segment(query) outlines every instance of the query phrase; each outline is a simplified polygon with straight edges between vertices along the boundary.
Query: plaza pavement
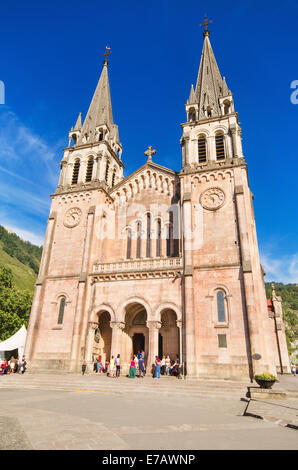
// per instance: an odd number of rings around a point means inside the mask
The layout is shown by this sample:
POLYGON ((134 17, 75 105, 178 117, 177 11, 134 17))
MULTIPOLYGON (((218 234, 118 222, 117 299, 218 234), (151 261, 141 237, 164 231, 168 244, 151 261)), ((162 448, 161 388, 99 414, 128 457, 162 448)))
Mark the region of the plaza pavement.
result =
POLYGON ((298 449, 298 431, 277 424, 279 419, 283 424, 298 416, 298 377, 282 376, 278 385, 279 389, 288 391, 287 399, 278 401, 260 400, 247 401, 247 388, 252 385, 248 382, 233 382, 226 380, 179 380, 172 377, 155 380, 150 377, 143 379, 129 379, 125 377, 114 379, 93 374, 83 376, 78 374, 26 374, 22 375, 14 374, 0 377, 0 449, 99 450, 173 449, 198 450, 275 449, 298 449), (243 415, 249 403, 250 409, 265 414, 269 408, 269 419, 260 420, 243 415))

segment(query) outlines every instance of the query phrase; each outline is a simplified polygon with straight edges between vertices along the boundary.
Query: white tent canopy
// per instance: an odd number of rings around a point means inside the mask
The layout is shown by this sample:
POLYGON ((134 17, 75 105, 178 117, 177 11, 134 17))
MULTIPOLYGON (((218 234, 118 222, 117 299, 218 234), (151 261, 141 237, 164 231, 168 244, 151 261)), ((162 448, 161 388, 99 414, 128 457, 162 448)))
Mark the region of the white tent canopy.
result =
POLYGON ((24 325, 23 325, 16 333, 9 338, 2 342, 0 342, 0 354, 5 351, 11 351, 17 349, 18 349, 18 354, 19 358, 21 358, 24 352, 27 331, 24 325))

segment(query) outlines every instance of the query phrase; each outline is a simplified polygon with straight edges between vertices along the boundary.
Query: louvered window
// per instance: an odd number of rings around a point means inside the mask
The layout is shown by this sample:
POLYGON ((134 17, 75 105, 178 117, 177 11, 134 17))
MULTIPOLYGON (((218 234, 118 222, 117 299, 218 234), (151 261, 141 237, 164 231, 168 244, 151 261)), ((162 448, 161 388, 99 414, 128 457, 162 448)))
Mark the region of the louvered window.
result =
POLYGON ((199 163, 203 163, 207 161, 206 142, 206 137, 204 136, 200 136, 198 140, 198 149, 199 159, 199 163))
POLYGON ((106 167, 105 177, 105 181, 108 182, 109 170, 109 162, 107 162, 106 167))
POLYGON ((115 183, 116 170, 113 171, 112 180, 112 187, 114 187, 115 183))
POLYGON ((77 184, 78 180, 80 165, 80 160, 76 160, 74 165, 72 179, 72 184, 77 184))
POLYGON ((224 138, 224 135, 220 133, 215 136, 216 150, 216 154, 217 160, 224 160, 225 158, 224 138))
POLYGON ((93 158, 90 158, 88 161, 86 173, 86 182, 88 182, 92 180, 92 174, 94 162, 93 158))

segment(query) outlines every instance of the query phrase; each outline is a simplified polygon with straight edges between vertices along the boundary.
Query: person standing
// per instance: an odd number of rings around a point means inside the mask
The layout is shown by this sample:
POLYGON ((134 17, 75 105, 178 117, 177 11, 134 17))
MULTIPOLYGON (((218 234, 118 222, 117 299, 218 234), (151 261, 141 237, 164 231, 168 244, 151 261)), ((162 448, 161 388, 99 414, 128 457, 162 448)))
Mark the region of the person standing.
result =
POLYGON ((110 377, 116 378, 115 377, 115 360, 113 355, 110 361, 110 377))
POLYGON ((86 370, 86 361, 84 360, 82 364, 82 375, 84 375, 86 370))
POLYGON ((27 363, 25 357, 25 355, 23 355, 22 360, 22 374, 24 374, 26 370, 26 367, 27 363))
POLYGON ((158 378, 158 379, 160 378, 160 374, 161 362, 158 356, 156 356, 155 361, 155 374, 154 378, 158 378))
POLYGON ((134 357, 131 361, 129 373, 129 378, 135 378, 136 374, 136 364, 134 359, 134 357))
POLYGON ((118 354, 116 360, 115 358, 116 372, 116 377, 117 379, 120 375, 120 354, 118 354))
POLYGON ((164 375, 165 375, 166 367, 166 360, 164 354, 161 361, 161 374, 164 375))
POLYGON ((100 373, 101 369, 101 363, 98 359, 97 364, 97 373, 100 373))
POLYGON ((141 359, 140 357, 138 365, 139 367, 139 376, 137 377, 141 378, 140 377, 144 378, 145 374, 144 360, 143 359, 141 355, 141 359))
POLYGON ((165 360, 166 368, 166 375, 170 375, 170 372, 171 360, 169 355, 168 354, 165 360))

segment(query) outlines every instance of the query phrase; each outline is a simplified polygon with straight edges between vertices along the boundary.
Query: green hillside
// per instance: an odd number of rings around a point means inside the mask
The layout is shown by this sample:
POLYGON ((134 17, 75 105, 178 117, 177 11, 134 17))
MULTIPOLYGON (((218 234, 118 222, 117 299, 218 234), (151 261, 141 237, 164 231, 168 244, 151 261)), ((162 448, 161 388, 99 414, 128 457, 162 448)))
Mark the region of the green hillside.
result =
POLYGON ((13 277, 13 282, 16 287, 21 290, 27 289, 30 291, 34 291, 34 284, 36 280, 37 276, 35 272, 29 267, 20 262, 17 258, 11 256, 4 251, 3 244, 0 240, 0 265, 11 270, 13 277))
MULTIPOLYGON (((298 341, 298 284, 291 284, 275 283, 276 294, 282 298, 283 306, 283 317, 286 329, 286 334, 289 353, 293 353, 295 349, 291 345, 294 341, 298 341)), ((267 298, 271 298, 272 291, 271 287, 271 283, 266 283, 266 292, 267 298)))
POLYGON ((40 261, 42 252, 42 247, 38 247, 34 245, 27 241, 22 240, 21 238, 14 233, 10 232, 2 226, 0 224, 0 239, 2 246, 3 251, 13 258, 19 260, 23 265, 27 266, 33 270, 35 274, 38 274, 39 266, 40 261))

